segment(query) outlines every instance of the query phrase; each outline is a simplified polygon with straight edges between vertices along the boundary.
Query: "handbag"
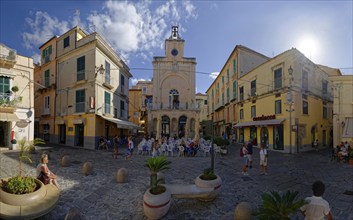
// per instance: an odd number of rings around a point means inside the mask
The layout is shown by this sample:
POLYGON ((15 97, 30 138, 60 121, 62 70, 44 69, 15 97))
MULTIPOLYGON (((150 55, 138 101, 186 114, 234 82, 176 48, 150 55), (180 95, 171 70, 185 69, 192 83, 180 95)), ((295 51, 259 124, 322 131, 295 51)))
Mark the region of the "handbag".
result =
POLYGON ((40 173, 37 178, 39 180, 45 185, 49 184, 50 183, 50 179, 45 173, 41 172, 40 173))

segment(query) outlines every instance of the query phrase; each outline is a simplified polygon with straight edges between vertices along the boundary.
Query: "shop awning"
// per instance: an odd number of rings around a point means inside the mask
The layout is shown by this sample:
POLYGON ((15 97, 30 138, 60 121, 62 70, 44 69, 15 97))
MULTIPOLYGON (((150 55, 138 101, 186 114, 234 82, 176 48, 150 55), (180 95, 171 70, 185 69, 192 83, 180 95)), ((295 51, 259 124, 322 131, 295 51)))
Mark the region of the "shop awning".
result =
POLYGON ((280 124, 286 119, 273 119, 271 120, 266 120, 254 121, 242 122, 238 123, 232 127, 236 128, 242 127, 259 126, 276 125, 280 124))
POLYGON ((15 113, 1 112, 0 113, 0 121, 19 121, 19 119, 15 113))
POLYGON ((111 118, 99 115, 102 117, 102 118, 109 121, 117 124, 117 128, 126 129, 139 129, 137 130, 141 129, 141 127, 131 122, 115 118, 111 118))

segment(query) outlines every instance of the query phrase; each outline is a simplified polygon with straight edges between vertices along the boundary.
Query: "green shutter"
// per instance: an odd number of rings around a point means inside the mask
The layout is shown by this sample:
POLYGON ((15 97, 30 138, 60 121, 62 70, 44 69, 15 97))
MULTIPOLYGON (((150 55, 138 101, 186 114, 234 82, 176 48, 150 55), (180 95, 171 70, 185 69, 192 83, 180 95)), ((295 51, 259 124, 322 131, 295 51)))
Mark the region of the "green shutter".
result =
POLYGON ((43 50, 42 53, 42 58, 46 57, 45 56, 45 50, 43 50))
POLYGON ((52 46, 50 44, 49 49, 49 54, 52 54, 52 46))
POLYGON ((110 93, 106 92, 105 93, 105 104, 110 104, 110 93))

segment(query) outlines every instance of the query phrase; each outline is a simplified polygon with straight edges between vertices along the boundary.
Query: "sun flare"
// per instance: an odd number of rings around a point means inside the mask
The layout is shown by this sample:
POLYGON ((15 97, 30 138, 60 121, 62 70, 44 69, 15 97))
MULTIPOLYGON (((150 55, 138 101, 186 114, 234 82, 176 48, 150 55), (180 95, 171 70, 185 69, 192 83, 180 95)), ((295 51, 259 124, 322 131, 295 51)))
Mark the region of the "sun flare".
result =
POLYGON ((308 35, 301 37, 298 42, 298 50, 302 52, 307 58, 311 59, 316 58, 316 56, 318 53, 318 41, 315 37, 308 35))

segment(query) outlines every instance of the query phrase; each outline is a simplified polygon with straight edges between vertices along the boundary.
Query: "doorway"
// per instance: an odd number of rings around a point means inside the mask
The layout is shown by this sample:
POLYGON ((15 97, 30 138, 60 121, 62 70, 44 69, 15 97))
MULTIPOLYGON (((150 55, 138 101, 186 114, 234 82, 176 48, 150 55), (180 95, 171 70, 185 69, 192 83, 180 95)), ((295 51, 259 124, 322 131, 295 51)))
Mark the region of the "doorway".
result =
POLYGON ((268 131, 267 127, 262 127, 260 132, 261 138, 260 136, 261 140, 261 144, 263 144, 264 148, 268 148, 268 131))
POLYGON ((273 149, 278 150, 284 150, 283 135, 283 125, 277 125, 273 127, 274 131, 273 132, 273 149))
POLYGON ((59 143, 62 144, 66 144, 66 125, 64 124, 60 124, 59 127, 59 143))
POLYGON ((178 132, 179 138, 181 138, 185 136, 185 129, 187 117, 185 116, 181 116, 179 119, 178 128, 178 132))
POLYGON ((84 125, 82 124, 75 124, 75 146, 78 146, 83 147, 84 141, 84 125))

